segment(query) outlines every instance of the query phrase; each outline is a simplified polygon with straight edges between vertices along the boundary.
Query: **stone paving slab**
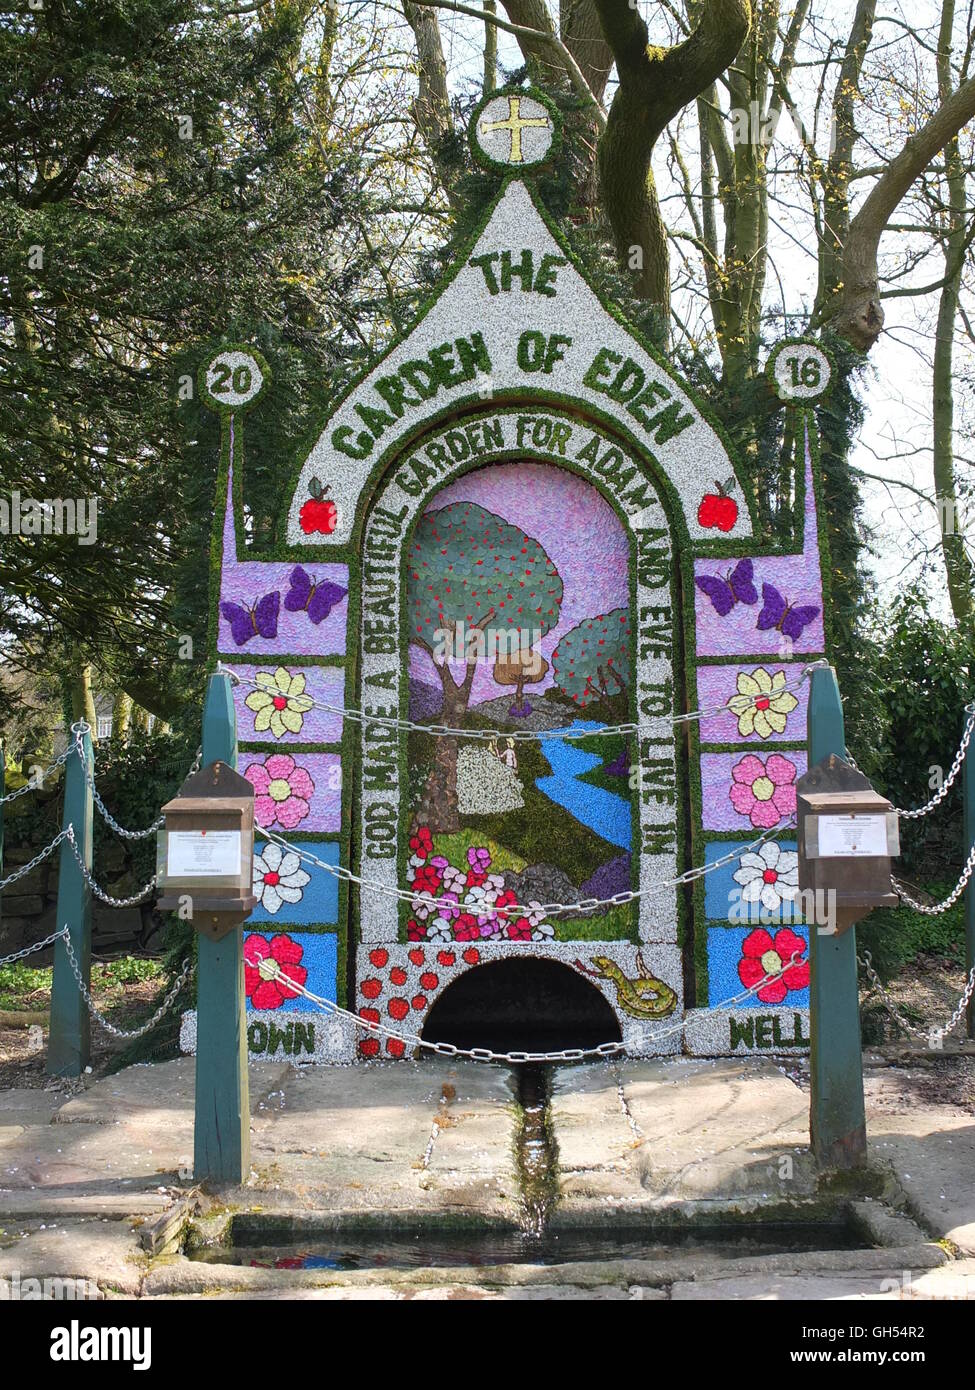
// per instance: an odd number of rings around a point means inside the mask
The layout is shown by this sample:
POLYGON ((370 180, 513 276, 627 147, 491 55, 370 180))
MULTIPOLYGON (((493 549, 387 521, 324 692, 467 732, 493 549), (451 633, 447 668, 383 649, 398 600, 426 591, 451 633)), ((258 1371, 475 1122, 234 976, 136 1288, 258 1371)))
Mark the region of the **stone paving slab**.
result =
POLYGON ((562 1222, 602 1208, 698 1197, 758 1197, 789 1200, 815 1191, 815 1174, 808 1144, 808 1097, 769 1060, 686 1059, 635 1061, 585 1068, 563 1068, 554 1079, 552 1121, 561 1170, 562 1222))
POLYGON ((438 1211, 448 1216, 518 1225, 520 1205, 512 1142, 516 1123, 513 1090, 506 1070, 438 1059, 420 1063, 379 1064, 355 1069, 317 1068, 291 1073, 252 1125, 252 1166, 257 1175, 247 1191, 285 1191, 291 1204, 329 1211, 355 1211, 385 1214, 438 1211))
POLYGON ((147 1264, 139 1243, 137 1226, 129 1220, 93 1217, 42 1223, 34 1222, 21 1228, 6 1230, 0 1246, 0 1279, 9 1284, 31 1278, 44 1279, 49 1278, 90 1281, 90 1291, 81 1291, 78 1296, 89 1297, 97 1289, 110 1289, 126 1294, 138 1294, 147 1264))
POLYGON ((937 1269, 896 1271, 882 1268, 848 1271, 841 1268, 817 1273, 779 1274, 772 1272, 742 1276, 701 1278, 690 1282, 678 1282, 671 1287, 670 1296, 674 1301, 832 1301, 836 1300, 909 1301, 914 1299, 964 1301, 975 1299, 975 1260, 954 1261, 937 1269))
POLYGON ((908 1205, 923 1226, 937 1238, 949 1239, 964 1255, 975 1255, 975 1121, 970 1113, 940 1105, 936 1110, 920 1106, 904 1072, 874 1071, 864 1079, 868 1119, 868 1145, 871 1161, 891 1170, 908 1205))

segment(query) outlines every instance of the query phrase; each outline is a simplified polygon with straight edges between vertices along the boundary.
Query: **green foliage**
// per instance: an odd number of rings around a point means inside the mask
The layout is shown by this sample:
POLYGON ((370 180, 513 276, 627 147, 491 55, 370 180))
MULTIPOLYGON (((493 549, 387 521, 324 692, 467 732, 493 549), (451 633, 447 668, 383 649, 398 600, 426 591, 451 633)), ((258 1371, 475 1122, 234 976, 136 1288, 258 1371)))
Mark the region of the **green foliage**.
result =
POLYGON ((584 708, 600 698, 612 699, 626 692, 630 679, 629 663, 630 633, 629 614, 627 608, 618 608, 608 613, 584 620, 564 634, 553 654, 552 665, 558 689, 579 707, 584 708))
POLYGON ((421 517, 414 532, 408 587, 410 638, 432 649, 437 629, 452 629, 459 624, 503 637, 515 652, 521 648, 520 633, 542 636, 557 622, 563 593, 562 579, 541 544, 502 518, 473 503, 459 502, 421 517))
POLYGON ((0 1008, 13 1010, 20 1009, 40 1008, 46 1003, 50 993, 52 972, 51 968, 35 968, 21 961, 0 968, 0 1008), (38 1002, 36 997, 43 994, 47 996, 38 1002))
MULTIPOLYGON (((897 597, 888 608, 867 609, 868 638, 858 648, 863 669, 870 673, 865 685, 849 689, 845 701, 848 744, 863 769, 898 806, 910 808, 926 803, 950 768, 966 720, 965 706, 973 693, 970 671, 974 669, 975 647, 971 638, 931 612, 931 598, 915 588, 897 597), (858 726, 868 731, 863 742, 853 742, 858 726)), ((939 807, 923 819, 901 823, 903 865, 928 879, 963 862, 960 778, 939 807)))
MULTIPOLYGON (((934 953, 963 963, 965 953, 964 902, 960 901, 945 913, 935 917, 918 913, 908 907, 875 910, 856 929, 859 955, 869 950, 873 965, 882 979, 889 979, 898 969, 925 954, 934 953)), ((926 889, 938 900, 943 900, 954 886, 953 881, 926 882, 926 889)))
POLYGON ((249 436, 259 446, 273 419, 274 448, 258 453, 248 483, 258 538, 276 507, 272 478, 297 440, 297 424, 320 380, 362 335, 356 318, 376 313, 356 290, 370 266, 357 252, 331 258, 337 235, 360 215, 362 193, 356 152, 328 148, 313 130, 298 81, 305 19, 301 6, 265 7, 258 22, 188 0, 105 0, 82 6, 54 2, 4 15, 0 27, 0 229, 6 249, 0 311, 7 329, 0 340, 0 469, 6 490, 27 497, 97 500, 97 544, 82 547, 73 534, 26 536, 6 547, 1 637, 16 642, 53 688, 91 660, 111 688, 123 688, 145 707, 169 719, 198 704, 207 597, 198 569, 207 547, 216 460, 215 421, 202 421, 196 403, 179 404, 198 364, 199 345, 220 325, 230 337, 254 341, 272 358, 278 392, 249 436), (173 660, 182 635, 193 636, 197 661, 173 660), (182 450, 180 413, 198 426, 192 446, 182 450))

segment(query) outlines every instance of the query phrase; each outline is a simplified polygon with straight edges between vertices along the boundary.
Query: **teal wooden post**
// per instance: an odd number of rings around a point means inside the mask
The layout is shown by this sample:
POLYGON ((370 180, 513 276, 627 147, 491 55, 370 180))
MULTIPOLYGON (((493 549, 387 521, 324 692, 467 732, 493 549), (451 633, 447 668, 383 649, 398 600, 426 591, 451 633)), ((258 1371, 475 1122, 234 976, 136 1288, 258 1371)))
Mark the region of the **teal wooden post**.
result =
MULTIPOLYGON (((196 1081, 194 1147, 195 1180, 239 1184, 248 1176, 250 1164, 250 1127, 243 955, 243 927, 238 927, 217 941, 198 933, 196 1081)), ((202 766, 221 760, 236 770, 237 754, 236 719, 229 676, 217 673, 209 678, 203 718, 202 766)))
MULTIPOLYGON (((975 747, 969 747, 963 766, 964 835, 966 854, 970 853, 975 839, 975 747)), ((975 965, 975 874, 965 890, 966 970, 969 975, 975 965)), ((975 998, 968 1005, 966 1016, 966 1031, 968 1038, 975 1038, 975 998)))
MULTIPOLYGON (((55 944, 47 1072, 52 1076, 71 1077, 80 1075, 88 1064, 90 1056, 90 1016, 67 955, 64 941, 55 944)), ((86 986, 90 987, 92 911, 91 894, 69 843, 63 841, 60 848, 56 930, 67 926, 75 957, 86 986)), ((73 826, 76 848, 89 871, 92 865, 93 825, 93 804, 89 777, 93 776, 93 754, 90 731, 82 737, 84 764, 78 756, 70 756, 65 765, 63 827, 73 826)))
MULTIPOLYGON (((814 1155, 821 1167, 850 1168, 861 1164, 867 1155, 858 991, 855 926, 836 937, 820 934, 813 923, 810 927, 811 981, 810 985, 811 1087, 810 1130, 814 1155)), ((843 712, 834 669, 822 667, 812 672, 808 714, 809 767, 813 767, 831 753, 846 757, 843 712)))

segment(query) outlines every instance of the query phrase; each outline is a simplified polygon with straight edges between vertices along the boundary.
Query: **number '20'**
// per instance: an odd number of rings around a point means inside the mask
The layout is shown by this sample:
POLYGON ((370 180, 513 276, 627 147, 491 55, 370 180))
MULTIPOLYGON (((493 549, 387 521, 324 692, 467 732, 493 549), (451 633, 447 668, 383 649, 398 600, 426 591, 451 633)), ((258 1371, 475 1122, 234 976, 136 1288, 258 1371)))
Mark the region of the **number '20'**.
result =
POLYGON ((242 363, 233 369, 226 363, 220 363, 215 368, 214 377, 211 389, 214 394, 225 394, 232 390, 236 394, 243 395, 250 389, 252 378, 251 368, 247 365, 242 363))

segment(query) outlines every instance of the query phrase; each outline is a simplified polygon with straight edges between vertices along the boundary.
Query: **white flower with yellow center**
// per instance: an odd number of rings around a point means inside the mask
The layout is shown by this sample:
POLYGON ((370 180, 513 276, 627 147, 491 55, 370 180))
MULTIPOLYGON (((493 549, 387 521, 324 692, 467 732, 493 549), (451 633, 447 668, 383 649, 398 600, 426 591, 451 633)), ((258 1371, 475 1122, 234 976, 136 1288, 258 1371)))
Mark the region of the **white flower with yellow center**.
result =
POLYGON ((745 738, 754 734, 763 739, 785 732, 787 717, 798 705, 798 700, 791 692, 783 688, 786 684, 786 673, 780 670, 773 675, 760 666, 749 673, 742 671, 738 673, 736 683, 738 694, 728 699, 728 708, 737 716, 739 734, 745 738))
POLYGON ((311 698, 304 694, 306 682, 304 674, 298 673, 293 675, 281 665, 275 672, 257 671, 255 682, 258 688, 249 693, 244 703, 255 714, 254 729, 256 733, 271 732, 275 738, 282 738, 286 733, 297 734, 302 730, 304 715, 314 706, 311 698))

